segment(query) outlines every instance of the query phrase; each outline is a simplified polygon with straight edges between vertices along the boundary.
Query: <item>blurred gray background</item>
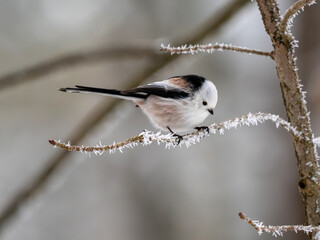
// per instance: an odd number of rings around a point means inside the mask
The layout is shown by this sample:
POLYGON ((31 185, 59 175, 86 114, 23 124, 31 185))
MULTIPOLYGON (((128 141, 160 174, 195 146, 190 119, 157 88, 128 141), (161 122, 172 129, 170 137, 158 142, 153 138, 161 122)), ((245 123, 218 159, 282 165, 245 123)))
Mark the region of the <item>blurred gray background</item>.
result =
MULTIPOLYGON (((75 239, 152 240, 267 239, 271 239, 270 234, 259 237, 252 227, 240 220, 237 214, 242 211, 251 217, 272 225, 304 223, 303 207, 297 186, 297 168, 291 138, 285 130, 276 128, 271 122, 255 127, 244 127, 226 132, 224 136, 209 136, 200 143, 188 148, 165 149, 163 145, 141 146, 112 154, 106 153, 101 156, 90 156, 75 152, 67 154, 60 165, 42 188, 21 205, 16 213, 1 227, 0 238, 8 240, 28 239, 37 240, 75 239)), ((135 45, 160 47, 161 42, 168 44, 172 38, 188 35, 201 28, 205 20, 220 13, 222 8, 232 1, 187 0, 165 0, 161 1, 141 0, 71 0, 67 1, 47 0, 0 0, 0 72, 1 76, 39 64, 44 61, 74 53, 109 47, 130 46, 135 45)), ((90 117, 94 109, 110 103, 111 99, 98 96, 65 94, 56 89, 77 84, 101 87, 125 89, 136 74, 150 66, 150 56, 134 58, 120 58, 66 67, 35 79, 0 91, 0 213, 4 211, 20 191, 29 186, 50 161, 63 151, 52 147, 47 140, 53 138, 67 142, 82 121, 90 117)), ((165 79, 170 76, 184 74, 200 74, 213 81, 219 90, 219 100, 214 116, 206 120, 206 124, 226 120, 251 112, 270 112, 286 118, 280 89, 273 61, 264 57, 228 52, 211 54, 186 55, 154 74, 147 82, 165 79)), ((300 47, 297 51, 299 72, 304 88, 308 93, 308 106, 312 119, 312 127, 316 136, 320 134, 320 113, 319 109, 320 93, 320 8, 318 4, 305 9, 294 21, 293 31, 300 43, 300 47)), ((145 115, 130 102, 123 101, 98 124, 90 127, 90 131, 79 144, 90 145, 99 143, 108 144, 136 135, 144 129, 154 130, 145 115)), ((206 38, 202 43, 221 42, 269 51, 271 46, 255 2, 250 2, 230 19, 214 36, 206 38)), ((287 232, 284 239, 299 239, 307 237, 287 232)), ((281 13, 295 1, 281 1, 281 13)))

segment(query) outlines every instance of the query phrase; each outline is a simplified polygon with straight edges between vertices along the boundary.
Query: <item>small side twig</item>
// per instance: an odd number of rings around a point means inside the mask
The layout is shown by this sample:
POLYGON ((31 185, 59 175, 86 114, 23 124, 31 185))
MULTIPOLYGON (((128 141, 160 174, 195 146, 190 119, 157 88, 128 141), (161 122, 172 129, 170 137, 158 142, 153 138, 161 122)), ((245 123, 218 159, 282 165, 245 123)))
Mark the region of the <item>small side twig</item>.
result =
POLYGON ((213 44, 209 43, 210 44, 207 44, 185 45, 177 47, 173 47, 169 45, 165 46, 164 44, 161 44, 160 50, 172 54, 170 55, 177 54, 192 54, 199 53, 203 52, 212 53, 215 51, 221 51, 225 50, 250 54, 265 56, 269 57, 273 59, 273 53, 271 52, 266 52, 254 49, 250 49, 245 47, 234 46, 230 44, 218 43, 213 44))
POLYGON ((267 233, 271 233, 273 237, 283 236, 284 233, 288 231, 301 232, 305 232, 303 233, 308 234, 312 232, 317 232, 316 235, 319 235, 320 228, 319 226, 301 225, 291 225, 273 226, 271 225, 267 226, 263 224, 264 223, 257 220, 253 220, 248 217, 246 217, 241 211, 239 214, 240 219, 244 220, 245 221, 253 227, 255 228, 255 229, 258 233, 260 235, 265 232, 267 233))
POLYGON ((296 2, 286 10, 286 11, 279 26, 279 28, 282 33, 284 33, 291 28, 294 17, 302 10, 302 12, 305 6, 314 4, 317 2, 314 0, 299 0, 296 2))
POLYGON ((122 152, 124 148, 132 148, 140 144, 145 145, 149 145, 154 142, 165 144, 166 148, 172 148, 185 145, 187 147, 197 143, 204 137, 210 134, 224 134, 224 131, 227 130, 245 125, 249 126, 254 125, 258 125, 259 123, 263 123, 268 120, 274 123, 277 127, 281 126, 287 130, 293 137, 298 138, 303 136, 301 132, 297 131, 290 123, 280 118, 279 116, 267 113, 249 113, 249 114, 230 120, 213 124, 208 127, 209 131, 204 130, 202 129, 188 134, 182 135, 182 139, 177 139, 177 137, 170 133, 166 134, 161 134, 161 132, 156 133, 146 130, 145 130, 137 136, 125 140, 120 142, 109 145, 104 145, 100 144, 96 146, 79 146, 71 145, 71 143, 62 143, 59 141, 53 140, 49 140, 49 143, 56 147, 62 148, 71 151, 77 151, 85 153, 103 154, 106 150, 112 153, 118 150, 122 152))

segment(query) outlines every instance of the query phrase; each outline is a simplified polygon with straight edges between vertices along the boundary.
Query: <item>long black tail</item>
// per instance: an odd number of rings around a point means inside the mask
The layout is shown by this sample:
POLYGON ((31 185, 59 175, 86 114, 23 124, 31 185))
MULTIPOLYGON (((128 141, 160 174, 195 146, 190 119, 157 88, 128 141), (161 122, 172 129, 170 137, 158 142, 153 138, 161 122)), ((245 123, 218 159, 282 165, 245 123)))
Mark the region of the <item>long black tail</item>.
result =
POLYGON ((114 89, 110 89, 98 88, 83 86, 76 85, 75 88, 60 88, 59 90, 64 92, 75 93, 89 93, 98 94, 106 96, 110 96, 118 98, 120 98, 128 100, 137 100, 146 99, 147 97, 147 95, 143 93, 129 93, 123 92, 119 90, 114 89))

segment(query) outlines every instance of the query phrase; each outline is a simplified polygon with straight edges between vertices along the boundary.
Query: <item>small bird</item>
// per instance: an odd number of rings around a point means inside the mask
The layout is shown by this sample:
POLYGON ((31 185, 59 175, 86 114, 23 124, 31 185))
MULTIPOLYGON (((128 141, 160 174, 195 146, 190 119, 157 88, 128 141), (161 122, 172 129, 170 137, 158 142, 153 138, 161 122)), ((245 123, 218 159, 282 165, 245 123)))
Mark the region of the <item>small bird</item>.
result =
POLYGON ((162 81, 155 82, 124 91, 112 89, 97 88, 77 85, 73 88, 60 88, 59 91, 74 93, 91 93, 131 100, 147 115, 153 125, 157 128, 165 131, 169 131, 177 136, 176 132, 182 132, 194 129, 208 129, 208 127, 196 127, 200 124, 207 118, 209 114, 213 115, 213 111, 217 103, 218 97, 217 89, 213 83, 203 77, 195 75, 184 75, 182 76, 175 76, 162 81))

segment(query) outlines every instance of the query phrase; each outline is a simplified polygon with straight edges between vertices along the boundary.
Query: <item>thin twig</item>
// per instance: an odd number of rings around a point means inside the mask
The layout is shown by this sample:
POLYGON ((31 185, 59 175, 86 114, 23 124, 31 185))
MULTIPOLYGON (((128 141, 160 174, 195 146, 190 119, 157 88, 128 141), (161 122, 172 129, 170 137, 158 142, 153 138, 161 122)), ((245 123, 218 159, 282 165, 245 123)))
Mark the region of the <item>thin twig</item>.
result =
MULTIPOLYGON (((25 203, 27 199, 36 195, 45 185, 53 174, 54 175, 58 168, 63 166, 64 160, 69 152, 67 151, 62 151, 51 159, 49 159, 47 164, 34 179, 31 183, 18 192, 0 214, 0 235, 5 226, 5 225, 15 214, 21 205, 25 203)), ((181 38, 185 41, 193 43, 199 42, 210 34, 217 33, 220 28, 232 17, 243 8, 246 4, 251 2, 248 0, 234 0, 234 1, 225 6, 223 9, 216 12, 201 26, 196 29, 198 31, 192 31, 189 37, 181 38)), ((120 101, 114 99, 110 104, 106 104, 103 100, 99 105, 94 107, 92 111, 88 113, 86 118, 81 122, 78 125, 70 137, 68 137, 72 142, 77 143, 81 141, 84 137, 92 128, 100 123, 104 117, 114 109, 120 101)), ((180 56, 171 56, 163 55, 158 58, 154 65, 147 67, 135 77, 131 77, 129 82, 128 88, 137 86, 154 74, 156 72, 175 60, 180 56)), ((181 42, 177 41, 177 45, 182 44, 181 42)))
POLYGON ((283 236, 284 232, 290 231, 299 232, 303 232, 306 234, 308 234, 312 232, 317 232, 317 234, 318 234, 320 230, 320 226, 302 225, 291 225, 273 226, 271 225, 267 226, 262 224, 264 223, 257 220, 253 220, 248 217, 246 217, 241 211, 239 214, 240 219, 241 219, 245 221, 253 227, 255 228, 255 229, 258 233, 260 235, 265 232, 267 233, 271 233, 273 237, 283 236))
POLYGON ((266 52, 254 49, 250 49, 245 47, 234 46, 230 44, 218 43, 213 44, 209 43, 210 44, 202 44, 192 45, 190 44, 189 46, 185 45, 178 47, 174 47, 170 46, 170 44, 166 46, 163 44, 161 44, 160 50, 172 54, 170 55, 177 54, 193 54, 201 52, 213 53, 215 51, 221 51, 226 50, 231 51, 251 54, 265 56, 269 57, 273 59, 273 53, 271 52, 266 52))
POLYGON ((317 2, 314 0, 299 0, 296 2, 286 10, 286 11, 279 26, 280 31, 283 33, 285 33, 291 27, 293 18, 301 11, 299 10, 303 10, 305 6, 314 4, 317 2))
POLYGON ((53 140, 49 140, 49 143, 56 147, 62 148, 71 151, 76 151, 86 153, 102 154, 106 151, 112 153, 116 150, 122 152, 124 148, 132 148, 140 144, 145 145, 149 145, 154 142, 165 144, 166 148, 171 148, 184 145, 188 147, 199 142, 202 138, 211 134, 223 134, 225 130, 235 129, 244 125, 248 126, 261 124, 267 121, 271 121, 278 127, 280 126, 284 128, 295 138, 300 138, 303 134, 290 125, 290 123, 282 119, 277 115, 266 113, 251 113, 226 121, 212 124, 208 127, 208 131, 203 129, 187 134, 183 135, 179 138, 170 133, 164 135, 159 132, 155 133, 147 130, 145 130, 137 136, 125 140, 111 145, 104 145, 100 144, 96 146, 79 146, 71 145, 71 143, 62 143, 59 141, 53 140))
POLYGON ((68 67, 74 67, 83 64, 95 63, 100 61, 120 59, 127 58, 133 58, 160 55, 155 46, 126 46, 124 47, 104 48, 91 51, 83 52, 76 53, 56 58, 42 62, 31 67, 8 74, 0 78, 0 91, 13 86, 29 81, 34 81, 40 77, 65 68, 68 67))

